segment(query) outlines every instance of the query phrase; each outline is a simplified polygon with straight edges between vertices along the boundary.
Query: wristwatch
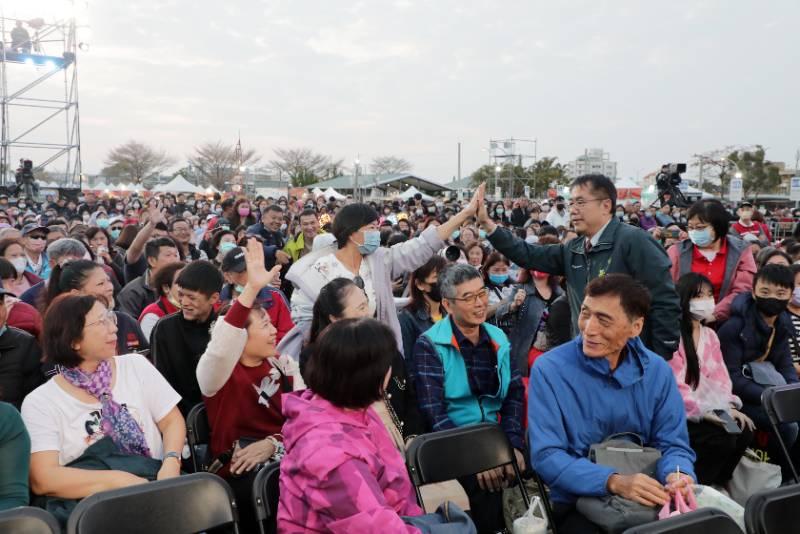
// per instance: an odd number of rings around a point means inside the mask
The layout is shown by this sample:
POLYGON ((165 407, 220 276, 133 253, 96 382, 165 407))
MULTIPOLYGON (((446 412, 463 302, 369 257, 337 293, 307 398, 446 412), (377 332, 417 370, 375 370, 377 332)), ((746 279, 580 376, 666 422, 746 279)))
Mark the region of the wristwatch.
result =
POLYGON ((181 459, 180 455, 176 452, 175 451, 171 451, 166 453, 163 457, 162 463, 168 459, 170 458, 174 458, 179 462, 177 463, 181 464, 181 459))

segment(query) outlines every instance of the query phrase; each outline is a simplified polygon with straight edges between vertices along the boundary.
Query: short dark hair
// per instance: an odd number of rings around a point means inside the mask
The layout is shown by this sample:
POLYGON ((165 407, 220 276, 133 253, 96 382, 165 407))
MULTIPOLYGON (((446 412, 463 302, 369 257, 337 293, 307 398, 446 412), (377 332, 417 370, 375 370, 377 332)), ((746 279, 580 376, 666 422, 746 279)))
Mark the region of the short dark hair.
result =
POLYGON ((171 232, 174 231, 174 225, 177 223, 181 222, 186 223, 189 227, 191 230, 191 223, 186 219, 182 217, 176 217, 170 221, 168 226, 168 230, 171 232))
POLYGON ((364 226, 378 220, 379 216, 377 212, 367 204, 361 203, 355 203, 344 206, 335 216, 333 220, 332 232, 337 241, 339 249, 344 248, 349 240, 350 236, 364 226))
POLYGON ((97 227, 90 227, 86 232, 85 237, 89 240, 93 239, 98 233, 102 233, 106 238, 109 248, 113 245, 113 240, 107 230, 103 228, 97 227))
POLYGON ((229 208, 232 208, 236 200, 233 198, 227 198, 220 203, 220 207, 223 211, 229 208))
POLYGON ((756 264, 758 269, 765 267, 770 259, 776 256, 780 256, 784 258, 790 266, 793 262, 791 258, 786 252, 771 246, 763 248, 756 256, 756 264))
POLYGON ((182 270, 175 282, 182 288, 191 291, 196 291, 201 293, 208 297, 221 291, 224 281, 221 271, 208 261, 204 260, 198 260, 190 263, 182 270))
POLYGON ((179 261, 177 262, 172 262, 162 267, 155 272, 151 278, 150 285, 160 297, 166 296, 162 288, 165 286, 172 286, 173 281, 176 271, 183 269, 187 264, 184 262, 179 261))
POLYGON ((651 297, 647 288, 628 274, 620 273, 613 273, 595 278, 586 286, 585 297, 617 296, 623 309, 630 320, 646 317, 651 305, 651 297))
POLYGON ((70 368, 78 366, 83 360, 79 353, 73 348, 73 344, 82 338, 87 315, 97 301, 101 302, 97 297, 89 295, 82 295, 65 294, 59 296, 52 302, 44 316, 42 335, 42 349, 46 360, 55 364, 70 368), (69 316, 69 320, 63 319, 69 316))
POLYGON ((695 217, 708 224, 713 228, 717 240, 725 239, 729 231, 729 214, 721 202, 716 199, 701 199, 694 203, 690 206, 687 215, 687 221, 695 217))
POLYGON ((306 370, 306 383, 311 390, 337 407, 356 409, 364 409, 381 398, 384 379, 397 349, 396 340, 393 332, 390 328, 376 320, 368 318, 360 319, 344 319, 333 323, 321 334, 314 345, 306 370))
POLYGON ((754 289, 759 281, 781 287, 790 289, 794 289, 794 275, 788 266, 777 264, 769 264, 763 266, 756 272, 753 283, 754 289))
POLYGON ((145 256, 149 259, 157 259, 159 255, 161 247, 170 247, 178 249, 176 244, 170 237, 161 237, 159 238, 148 240, 145 246, 145 256))
POLYGON ((316 218, 318 217, 317 211, 315 209, 311 208, 305 208, 300 214, 298 218, 298 219, 304 217, 312 216, 316 218))
POLYGON ((271 204, 265 208, 264 213, 265 214, 271 211, 279 212, 279 213, 283 214, 284 212, 283 208, 276 204, 271 204))
POLYGON ((617 194, 616 188, 611 179, 602 174, 585 174, 574 179, 570 185, 570 189, 580 186, 587 186, 595 193, 601 193, 611 200, 611 213, 613 214, 616 208, 617 194))

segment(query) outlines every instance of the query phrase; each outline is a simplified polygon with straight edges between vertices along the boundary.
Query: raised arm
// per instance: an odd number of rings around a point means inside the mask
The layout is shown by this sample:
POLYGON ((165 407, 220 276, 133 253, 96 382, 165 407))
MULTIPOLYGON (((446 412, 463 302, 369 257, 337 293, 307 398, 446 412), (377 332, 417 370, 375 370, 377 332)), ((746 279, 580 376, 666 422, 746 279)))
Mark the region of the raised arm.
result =
POLYGON ((144 251, 146 243, 151 237, 157 224, 165 221, 162 211, 160 203, 159 205, 148 209, 148 221, 142 229, 137 234, 126 253, 126 263, 130 264, 134 264, 139 261, 144 251))

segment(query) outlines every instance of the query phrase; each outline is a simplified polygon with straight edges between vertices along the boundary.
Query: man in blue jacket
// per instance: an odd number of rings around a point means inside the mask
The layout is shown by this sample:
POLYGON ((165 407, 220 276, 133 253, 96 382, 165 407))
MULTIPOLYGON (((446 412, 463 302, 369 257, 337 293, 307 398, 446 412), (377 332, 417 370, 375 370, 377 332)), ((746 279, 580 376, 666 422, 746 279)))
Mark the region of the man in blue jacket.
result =
POLYGON ((650 296, 644 286, 626 274, 611 274, 594 279, 587 287, 579 316, 580 337, 539 357, 531 370, 528 409, 528 420, 532 465, 550 488, 557 528, 560 534, 598 532, 597 527, 577 511, 574 504, 579 497, 600 497, 615 495, 649 506, 661 506, 666 503, 671 492, 681 490, 693 482, 695 453, 690 449, 684 406, 672 372, 665 360, 646 348, 638 337, 650 308, 650 296), (623 431, 639 434, 645 446, 657 448, 662 454, 657 466, 655 479, 645 474, 621 475, 612 467, 596 464, 588 459, 589 447, 623 431))

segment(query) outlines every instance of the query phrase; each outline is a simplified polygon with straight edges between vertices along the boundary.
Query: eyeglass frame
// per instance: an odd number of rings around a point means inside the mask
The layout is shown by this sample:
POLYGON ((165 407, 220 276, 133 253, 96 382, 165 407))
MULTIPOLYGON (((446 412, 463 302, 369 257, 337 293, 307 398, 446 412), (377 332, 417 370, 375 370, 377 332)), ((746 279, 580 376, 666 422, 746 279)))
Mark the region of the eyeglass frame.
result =
POLYGON ((84 328, 85 328, 99 324, 102 324, 107 327, 111 325, 116 326, 118 325, 118 318, 116 314, 113 310, 107 310, 105 314, 102 319, 89 323, 84 324, 84 328))
POLYGON ((488 298, 490 291, 488 287, 484 286, 483 288, 471 296, 467 297, 443 297, 449 300, 460 302, 464 302, 472 304, 477 304, 478 299, 488 298))
POLYGON ((611 199, 608 197, 603 197, 601 198, 594 198, 586 199, 580 198, 576 201, 571 200, 568 202, 568 206, 570 209, 574 207, 581 211, 589 202, 596 201, 601 201, 611 199))

